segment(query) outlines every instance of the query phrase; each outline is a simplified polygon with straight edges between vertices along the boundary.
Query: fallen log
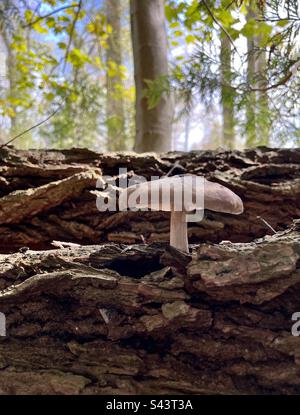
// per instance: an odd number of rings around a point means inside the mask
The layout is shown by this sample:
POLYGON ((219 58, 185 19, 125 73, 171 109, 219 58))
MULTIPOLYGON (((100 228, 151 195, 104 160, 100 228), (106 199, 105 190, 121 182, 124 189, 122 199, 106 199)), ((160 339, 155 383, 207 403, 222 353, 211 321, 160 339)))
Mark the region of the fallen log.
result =
POLYGON ((282 232, 247 243, 224 242, 220 244, 204 243, 193 247, 191 254, 184 254, 163 243, 130 245, 108 243, 101 245, 73 246, 45 251, 24 250, 14 254, 0 255, 0 311, 6 316, 6 337, 0 337, 0 393, 17 394, 168 394, 176 393, 189 394, 219 393, 240 394, 300 394, 300 337, 291 336, 292 314, 300 310, 300 223, 296 220, 292 227, 282 232))
POLYGON ((148 180, 152 176, 162 176, 166 174, 192 173, 205 176, 209 180, 216 181, 229 187, 243 199, 245 207, 244 215, 237 217, 207 211, 203 222, 189 224, 189 241, 195 243, 208 241, 217 243, 223 240, 229 240, 233 242, 248 242, 268 234, 286 229, 291 225, 293 219, 300 217, 300 149, 275 149, 261 148, 242 151, 194 151, 189 153, 173 152, 159 155, 155 154, 113 153, 102 154, 83 149, 57 150, 40 150, 24 151, 8 147, 0 149, 0 252, 14 252, 23 246, 38 249, 49 249, 53 240, 83 244, 112 242, 130 244, 148 242, 167 242, 169 237, 169 214, 162 212, 98 212, 96 205, 96 196, 95 179, 89 175, 111 175, 116 179, 120 178, 119 168, 127 168, 129 177, 135 174, 145 176, 148 180))

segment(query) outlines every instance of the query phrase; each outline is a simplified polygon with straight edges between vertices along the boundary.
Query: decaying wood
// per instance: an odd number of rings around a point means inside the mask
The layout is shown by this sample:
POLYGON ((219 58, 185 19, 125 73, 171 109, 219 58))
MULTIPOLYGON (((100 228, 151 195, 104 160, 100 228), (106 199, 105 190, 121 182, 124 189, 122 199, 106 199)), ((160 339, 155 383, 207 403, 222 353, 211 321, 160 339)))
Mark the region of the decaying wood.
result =
POLYGON ((217 242, 228 240, 235 242, 246 242, 273 232, 258 216, 262 218, 277 231, 283 230, 290 226, 293 218, 300 217, 300 149, 270 149, 264 148, 242 151, 197 151, 189 153, 176 152, 157 155, 153 153, 138 155, 134 153, 112 153, 102 154, 83 149, 22 151, 4 147, 0 152, 0 248, 2 252, 13 252, 19 248, 26 246, 37 249, 50 248, 53 240, 84 244, 109 242, 124 243, 163 242, 169 240, 169 214, 160 212, 99 212, 96 207, 95 181, 99 175, 111 175, 118 178, 120 167, 127 168, 129 177, 134 174, 142 175, 148 178, 167 174, 194 173, 228 186, 242 198, 245 204, 245 213, 238 217, 206 211, 205 221, 189 224, 189 242, 196 243, 208 241, 217 242))
POLYGON ((300 394, 300 339, 291 335, 292 314, 300 309, 300 223, 296 221, 291 229, 248 243, 224 242, 220 244, 203 243, 195 247, 190 255, 179 252, 162 243, 149 245, 142 244, 129 246, 110 243, 101 245, 75 246, 47 251, 28 251, 0 256, 0 310, 7 317, 7 337, 0 338, 0 393, 121 394, 169 393, 300 394))

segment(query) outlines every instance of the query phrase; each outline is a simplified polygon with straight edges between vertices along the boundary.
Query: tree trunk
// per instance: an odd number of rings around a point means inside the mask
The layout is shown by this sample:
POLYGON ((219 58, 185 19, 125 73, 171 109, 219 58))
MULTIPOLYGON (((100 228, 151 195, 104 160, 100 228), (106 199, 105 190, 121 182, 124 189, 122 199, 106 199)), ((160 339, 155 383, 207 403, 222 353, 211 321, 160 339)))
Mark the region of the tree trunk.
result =
POLYGON ((121 24, 122 10, 121 0, 106 0, 107 22, 112 27, 112 32, 109 36, 108 41, 108 47, 106 51, 107 75, 107 131, 108 137, 107 148, 109 151, 126 150, 124 105, 122 93, 122 79, 120 73, 120 67, 122 63, 121 24), (115 73, 110 75, 109 73, 116 65, 115 73))
MULTIPOLYGON (((246 108, 246 144, 247 148, 255 146, 257 138, 256 135, 256 109, 257 101, 256 92, 249 92, 247 99, 246 108)), ((247 38, 247 84, 255 88, 256 67, 255 46, 256 48, 255 39, 255 35, 249 35, 247 38)), ((255 18, 256 14, 254 9, 255 5, 254 6, 255 0, 250 0, 247 12, 246 18, 248 23, 255 18)))
POLYGON ((230 40, 226 34, 222 31, 220 35, 221 37, 221 49, 220 53, 222 85, 221 94, 221 98, 223 121, 223 147, 226 149, 233 149, 235 146, 235 136, 234 127, 235 123, 234 118, 234 92, 231 86, 232 78, 232 71, 231 64, 232 57, 230 40))
POLYGON ((300 242, 299 223, 295 222, 290 230, 252 243, 240 244, 224 243, 219 245, 205 244, 194 247, 192 256, 160 244, 126 246, 111 244, 65 248, 41 252, 29 251, 0 257, 0 311, 6 319, 6 337, 0 337, 0 394, 7 394, 219 394, 300 394, 300 352, 299 339, 291 334, 292 314, 300 310, 300 242))
POLYGON ((223 240, 230 240, 234 242, 248 242, 258 237, 273 233, 265 221, 277 231, 283 230, 290 226, 293 218, 300 217, 300 149, 273 149, 261 148, 243 151, 195 151, 188 153, 175 152, 162 154, 139 155, 130 153, 116 153, 102 154, 83 149, 21 151, 8 147, 0 150, 0 252, 14 252, 18 249, 25 246, 36 249, 50 248, 53 240, 67 241, 82 244, 113 242, 120 243, 167 242, 169 238, 170 217, 168 212, 98 212, 96 205, 96 196, 101 194, 96 189, 96 180, 103 175, 125 177, 120 167, 128 169, 128 179, 133 174, 145 176, 148 180, 152 176, 161 176, 167 174, 191 173, 200 175, 229 187, 241 197, 245 206, 245 212, 238 216, 206 211, 204 221, 197 223, 189 223, 189 243, 201 243, 207 241, 217 243, 223 240))
POLYGON ((259 79, 258 84, 258 88, 263 89, 260 91, 258 91, 258 97, 257 101, 258 111, 259 114, 257 118, 257 134, 258 144, 268 146, 269 144, 269 139, 271 124, 270 118, 269 105, 268 92, 262 90, 268 86, 268 82, 266 74, 266 55, 265 51, 260 51, 257 60, 257 71, 259 79))
MULTIPOLYGON (((7 74, 6 53, 6 48, 4 40, 1 31, 0 32, 0 91, 1 97, 3 97, 7 94, 5 93, 7 86, 7 74)), ((6 140, 7 142, 7 129, 3 117, 1 117, 0 124, 0 143, 3 144, 6 140)))
MULTIPOLYGON (((18 93, 16 85, 16 59, 15 54, 10 45, 10 41, 4 29, 1 36, 2 37, 6 50, 7 57, 6 58, 6 73, 9 86, 8 89, 7 94, 10 98, 14 98, 14 99, 18 98, 18 93)), ((18 133, 18 123, 17 108, 11 105, 12 110, 14 111, 15 115, 10 117, 10 136, 12 137, 18 133)))
MULTIPOLYGON (((253 92, 249 93, 246 112, 247 124, 247 147, 258 145, 268 146, 271 125, 268 101, 268 92, 263 90, 268 86, 268 82, 266 72, 266 58, 265 45, 262 43, 263 37, 254 33, 252 36, 247 39, 248 51, 248 56, 247 83, 253 88, 261 89, 261 91, 253 92)), ((259 8, 255 1, 252 1, 248 7, 247 20, 249 22, 254 19, 258 19, 261 17, 259 8)), ((260 7, 264 8, 263 1, 260 7)))
MULTIPOLYGON (((258 79, 257 83, 257 87, 261 89, 261 91, 258 91, 257 104, 258 115, 257 118, 257 144, 262 145, 268 146, 271 126, 271 116, 269 110, 269 105, 268 92, 263 90, 268 87, 267 67, 266 58, 266 47, 263 41, 263 36, 256 36, 257 49, 258 49, 256 61, 256 70, 258 79)), ((265 7, 265 1, 260 3, 261 14, 263 14, 265 7)), ((257 13, 257 18, 260 18, 259 13, 257 13)))
POLYGON ((157 106, 153 109, 149 109, 147 99, 143 96, 143 92, 146 87, 145 80, 155 80, 168 74, 167 43, 167 37, 165 25, 164 0, 131 0, 131 15, 132 37, 136 91, 136 137, 135 150, 138 152, 159 151, 167 151, 171 149, 171 142, 173 111, 171 95, 163 94, 157 106))
MULTIPOLYGON (((22 29, 19 24, 13 21, 11 23, 14 28, 13 33, 10 29, 3 28, 1 35, 6 51, 6 78, 7 82, 5 86, 6 91, 5 95, 11 112, 9 116, 10 120, 9 137, 10 139, 26 129, 28 125, 28 117, 25 111, 20 111, 20 106, 16 101, 21 100, 25 91, 20 92, 19 88, 20 74, 17 67, 18 63, 18 57, 16 51, 11 46, 13 39, 12 33, 15 36, 23 36, 24 29, 22 29)), ((18 139, 18 143, 20 147, 29 147, 31 140, 31 134, 28 133, 18 139)), ((16 13, 17 7, 12 1, 6 1, 4 7, 6 7, 9 15, 9 10, 11 10, 11 14, 16 13)), ((27 48, 29 48, 28 43, 30 40, 29 31, 27 37, 26 35, 27 48)))

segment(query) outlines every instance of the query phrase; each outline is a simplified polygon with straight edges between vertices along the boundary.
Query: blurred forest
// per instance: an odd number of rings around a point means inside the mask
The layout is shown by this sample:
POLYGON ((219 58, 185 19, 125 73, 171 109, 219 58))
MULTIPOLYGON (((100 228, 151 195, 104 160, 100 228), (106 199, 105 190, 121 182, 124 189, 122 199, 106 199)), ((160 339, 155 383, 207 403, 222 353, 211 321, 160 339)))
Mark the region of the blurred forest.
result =
POLYGON ((300 141, 299 95, 300 87, 300 4, 295 0, 129 0, 66 0, 0 0, 0 146, 10 141, 18 148, 57 148, 86 147, 100 151, 135 150, 139 152, 222 148, 227 149, 241 149, 260 145, 267 146, 296 147, 300 141))

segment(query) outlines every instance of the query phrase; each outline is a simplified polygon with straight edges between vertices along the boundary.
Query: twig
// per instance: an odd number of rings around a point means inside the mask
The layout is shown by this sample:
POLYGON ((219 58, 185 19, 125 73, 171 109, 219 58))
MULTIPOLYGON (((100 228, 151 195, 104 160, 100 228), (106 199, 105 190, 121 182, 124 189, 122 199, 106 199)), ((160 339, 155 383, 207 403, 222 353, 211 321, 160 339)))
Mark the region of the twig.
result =
POLYGON ((40 16, 33 21, 27 24, 22 26, 24 28, 30 27, 39 22, 39 21, 51 16, 62 11, 71 8, 79 7, 78 6, 77 4, 70 4, 72 5, 64 6, 62 7, 52 11, 45 15, 41 16, 40 16))
POLYGON ((270 229, 274 232, 275 235, 277 233, 275 229, 264 219, 260 216, 257 216, 257 219, 259 219, 270 229))
POLYGON ((209 14, 213 20, 220 28, 225 34, 229 40, 235 51, 241 59, 243 59, 242 58, 237 49, 235 45, 233 40, 228 32, 223 26, 216 18, 213 13, 206 1, 207 0, 200 0, 200 3, 203 3, 207 10, 209 14))
POLYGON ((101 316, 105 323, 106 324, 110 323, 109 322, 109 316, 106 309, 102 308, 98 309, 101 316))
POLYGON ((55 246, 55 247, 63 249, 61 248, 63 248, 72 247, 70 248, 74 247, 78 247, 82 246, 79 244, 68 242, 58 241, 54 240, 51 243, 51 245, 55 246))
POLYGON ((262 88, 258 88, 249 86, 249 89, 253 92, 266 92, 270 90, 274 89, 278 87, 286 84, 292 76, 293 74, 292 72, 288 72, 285 77, 278 81, 277 83, 269 85, 268 87, 262 88))
POLYGON ((45 123, 57 114, 62 108, 64 104, 65 103, 63 103, 59 105, 48 117, 37 124, 29 128, 15 136, 5 143, 0 146, 0 150, 25 134, 31 131, 45 123))
POLYGON ((174 170, 176 168, 181 165, 179 163, 179 162, 180 161, 176 160, 172 167, 163 177, 166 177, 170 176, 170 175, 174 170))

